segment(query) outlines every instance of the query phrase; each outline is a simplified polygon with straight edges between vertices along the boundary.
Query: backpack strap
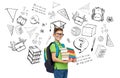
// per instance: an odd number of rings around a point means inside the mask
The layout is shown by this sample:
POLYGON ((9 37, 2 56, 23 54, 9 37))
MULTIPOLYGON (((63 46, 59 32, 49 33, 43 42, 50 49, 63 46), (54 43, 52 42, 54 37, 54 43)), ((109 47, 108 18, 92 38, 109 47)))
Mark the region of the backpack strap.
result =
POLYGON ((47 56, 46 53, 46 47, 44 50, 44 60, 46 61, 47 60, 46 57, 47 56))
MULTIPOLYGON (((59 50, 60 51, 58 46, 55 42, 51 42, 49 46, 49 47, 53 44, 55 44, 56 52, 56 56, 58 59, 59 54, 59 50)), ((46 58, 47 55, 46 54, 47 50, 46 52, 46 49, 44 49, 44 57, 45 61, 46 61, 48 57, 46 58)), ((66 46, 63 44, 60 45, 64 48, 66 46)))
MULTIPOLYGON (((59 49, 58 45, 54 42, 56 49, 56 56, 58 59, 60 49, 59 49)), ((65 45, 63 44, 60 45, 64 48, 65 48, 65 45)))
POLYGON ((56 50, 56 56, 58 59, 59 53, 59 49, 58 45, 54 42, 52 43, 55 44, 56 50))
POLYGON ((44 59, 46 62, 48 58, 49 60, 50 56, 47 55, 51 53, 47 52, 50 50, 50 47, 53 42, 51 42, 48 47, 44 49, 44 59))
POLYGON ((65 45, 63 44, 60 45, 64 48, 65 48, 65 45))

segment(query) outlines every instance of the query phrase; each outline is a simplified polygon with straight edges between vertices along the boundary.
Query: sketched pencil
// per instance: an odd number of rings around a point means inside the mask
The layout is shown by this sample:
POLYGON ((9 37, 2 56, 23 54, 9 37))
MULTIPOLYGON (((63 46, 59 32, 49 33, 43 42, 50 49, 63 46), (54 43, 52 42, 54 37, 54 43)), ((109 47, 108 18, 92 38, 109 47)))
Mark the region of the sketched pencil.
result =
POLYGON ((93 49, 95 42, 96 38, 94 38, 91 50, 92 53, 93 49))

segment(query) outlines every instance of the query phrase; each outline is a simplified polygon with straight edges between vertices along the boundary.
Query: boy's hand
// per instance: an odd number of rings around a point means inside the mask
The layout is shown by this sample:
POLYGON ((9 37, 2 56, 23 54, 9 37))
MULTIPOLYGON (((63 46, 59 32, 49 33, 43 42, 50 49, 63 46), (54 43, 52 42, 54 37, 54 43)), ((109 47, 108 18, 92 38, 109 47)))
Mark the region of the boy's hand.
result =
POLYGON ((63 63, 65 63, 74 62, 72 60, 64 60, 63 63))
POLYGON ((73 62, 76 62, 78 60, 74 59, 73 62))
POLYGON ((69 59, 69 62, 73 62, 73 60, 71 59, 69 59))
POLYGON ((64 60, 63 63, 68 63, 70 61, 68 60, 64 60))
POLYGON ((76 62, 78 60, 74 59, 69 59, 70 62, 76 62))

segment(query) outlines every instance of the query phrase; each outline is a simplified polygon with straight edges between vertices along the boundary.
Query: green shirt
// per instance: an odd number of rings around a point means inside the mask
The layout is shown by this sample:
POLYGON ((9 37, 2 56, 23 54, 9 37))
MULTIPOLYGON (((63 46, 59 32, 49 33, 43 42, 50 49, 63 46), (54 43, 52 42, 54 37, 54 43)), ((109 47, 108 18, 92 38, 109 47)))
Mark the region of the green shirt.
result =
MULTIPOLYGON (((66 63, 55 62, 54 65, 54 69, 58 69, 63 70, 64 69, 68 69, 68 64, 66 63)), ((50 50, 52 53, 57 51, 56 50, 55 44, 52 44, 50 47, 50 50)), ((62 48, 62 46, 60 42, 55 41, 55 43, 59 46, 57 47, 62 48)), ((59 53, 58 59, 62 60, 62 56, 60 50, 59 53)))

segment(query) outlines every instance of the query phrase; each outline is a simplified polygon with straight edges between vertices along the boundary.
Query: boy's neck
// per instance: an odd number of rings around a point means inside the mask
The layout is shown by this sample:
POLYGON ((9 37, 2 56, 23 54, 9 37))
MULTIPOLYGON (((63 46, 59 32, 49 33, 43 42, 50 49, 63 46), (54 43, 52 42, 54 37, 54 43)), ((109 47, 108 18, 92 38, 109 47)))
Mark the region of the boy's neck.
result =
POLYGON ((61 41, 55 40, 56 42, 60 42, 61 41))

